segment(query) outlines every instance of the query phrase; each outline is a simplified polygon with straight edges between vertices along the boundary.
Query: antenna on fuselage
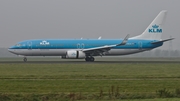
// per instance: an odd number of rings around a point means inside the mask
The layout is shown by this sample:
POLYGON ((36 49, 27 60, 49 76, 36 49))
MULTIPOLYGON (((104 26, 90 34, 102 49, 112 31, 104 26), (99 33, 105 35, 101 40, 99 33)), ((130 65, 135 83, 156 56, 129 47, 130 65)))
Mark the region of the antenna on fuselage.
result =
POLYGON ((97 39, 100 40, 102 37, 101 36, 97 39))

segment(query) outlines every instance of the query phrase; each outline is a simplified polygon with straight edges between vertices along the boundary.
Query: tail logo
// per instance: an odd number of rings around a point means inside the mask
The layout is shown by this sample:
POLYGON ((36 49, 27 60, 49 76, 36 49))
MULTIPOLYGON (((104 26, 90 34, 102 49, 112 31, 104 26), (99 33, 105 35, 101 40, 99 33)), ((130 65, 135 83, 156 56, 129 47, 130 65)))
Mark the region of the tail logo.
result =
POLYGON ((149 33, 162 33, 162 29, 160 28, 159 27, 159 26, 155 24, 156 25, 152 25, 152 29, 149 29, 149 33))

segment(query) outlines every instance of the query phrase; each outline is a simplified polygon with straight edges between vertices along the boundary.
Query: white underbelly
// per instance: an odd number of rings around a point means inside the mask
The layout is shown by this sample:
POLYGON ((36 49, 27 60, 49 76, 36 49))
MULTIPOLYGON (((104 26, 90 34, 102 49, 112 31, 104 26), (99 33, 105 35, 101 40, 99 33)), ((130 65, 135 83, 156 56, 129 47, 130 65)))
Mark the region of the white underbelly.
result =
MULTIPOLYGON (((17 55, 32 56, 63 56, 67 54, 65 53, 69 50, 72 50, 70 49, 17 49, 13 51, 16 52, 17 55)), ((148 50, 151 50, 149 49, 111 49, 111 50, 105 53, 105 55, 110 56, 120 55, 124 55, 136 53, 148 50)))
POLYGON ((17 49, 16 52, 18 55, 33 56, 61 56, 66 54, 67 49, 17 49))

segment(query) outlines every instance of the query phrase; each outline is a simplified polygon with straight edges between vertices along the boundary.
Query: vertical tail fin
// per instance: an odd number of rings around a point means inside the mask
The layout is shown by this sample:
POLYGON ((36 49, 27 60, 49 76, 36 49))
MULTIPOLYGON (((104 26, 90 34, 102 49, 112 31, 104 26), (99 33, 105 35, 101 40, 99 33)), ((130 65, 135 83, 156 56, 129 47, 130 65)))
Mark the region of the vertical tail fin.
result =
POLYGON ((163 25, 165 21, 167 13, 168 12, 164 10, 160 12, 157 16, 146 29, 141 35, 130 38, 133 39, 142 39, 157 40, 161 40, 161 38, 163 31, 163 25))

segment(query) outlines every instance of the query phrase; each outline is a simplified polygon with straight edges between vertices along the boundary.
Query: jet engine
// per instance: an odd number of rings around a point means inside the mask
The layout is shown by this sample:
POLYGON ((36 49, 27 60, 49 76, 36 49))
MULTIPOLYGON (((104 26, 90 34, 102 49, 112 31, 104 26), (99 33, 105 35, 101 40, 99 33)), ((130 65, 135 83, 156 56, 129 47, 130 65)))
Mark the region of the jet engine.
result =
POLYGON ((66 52, 66 56, 62 56, 62 58, 73 59, 82 59, 86 58, 86 54, 82 51, 74 50, 70 50, 66 52))

